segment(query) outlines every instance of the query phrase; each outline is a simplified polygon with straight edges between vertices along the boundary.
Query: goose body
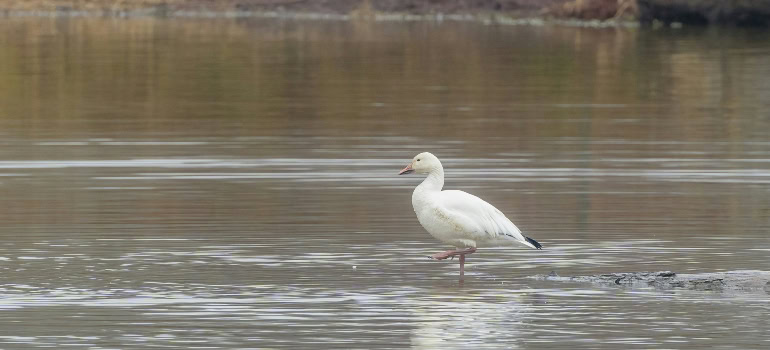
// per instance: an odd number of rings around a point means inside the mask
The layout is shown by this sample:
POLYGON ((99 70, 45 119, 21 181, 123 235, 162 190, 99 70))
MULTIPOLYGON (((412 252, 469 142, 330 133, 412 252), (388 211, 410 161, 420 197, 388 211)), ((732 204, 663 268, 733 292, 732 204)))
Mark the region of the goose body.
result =
POLYGON ((430 193, 430 192, 415 190, 412 197, 413 207, 420 223, 433 237, 442 242, 460 248, 474 248, 524 245, 530 248, 537 248, 534 244, 526 240, 519 229, 500 211, 490 204, 476 196, 462 191, 450 190, 430 193))
POLYGON ((427 175, 424 181, 415 188, 412 197, 412 205, 420 223, 433 237, 442 242, 466 250, 456 250, 438 254, 432 257, 440 259, 456 255, 461 255, 461 273, 465 255, 474 252, 479 247, 524 246, 534 249, 542 249, 541 245, 533 239, 525 236, 504 214, 492 205, 478 197, 460 190, 443 190, 444 174, 442 163, 432 153, 424 152, 414 157, 413 162, 398 174, 406 174, 414 172, 427 175))

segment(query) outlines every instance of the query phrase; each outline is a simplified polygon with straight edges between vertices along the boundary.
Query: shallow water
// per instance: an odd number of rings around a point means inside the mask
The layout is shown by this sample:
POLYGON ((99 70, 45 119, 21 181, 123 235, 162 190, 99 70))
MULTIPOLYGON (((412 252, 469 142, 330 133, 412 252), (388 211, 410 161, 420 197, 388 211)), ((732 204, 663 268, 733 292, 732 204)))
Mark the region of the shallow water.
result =
POLYGON ((740 270, 770 270, 770 134, 770 45, 764 32, 717 30, 630 30, 553 27, 503 27, 468 24, 169 20, 7 19, 0 23, 0 224, 0 348, 276 348, 555 349, 596 348, 757 349, 770 347, 770 295, 761 292, 730 295, 711 292, 617 288, 529 279, 553 271, 565 275, 664 269, 686 273, 740 270), (541 251, 518 249, 484 249, 468 257, 467 277, 459 284, 456 261, 429 261, 426 256, 445 248, 421 229, 409 203, 418 176, 395 176, 414 154, 425 149, 438 154, 447 170, 447 187, 467 190, 493 203, 547 248, 541 251))

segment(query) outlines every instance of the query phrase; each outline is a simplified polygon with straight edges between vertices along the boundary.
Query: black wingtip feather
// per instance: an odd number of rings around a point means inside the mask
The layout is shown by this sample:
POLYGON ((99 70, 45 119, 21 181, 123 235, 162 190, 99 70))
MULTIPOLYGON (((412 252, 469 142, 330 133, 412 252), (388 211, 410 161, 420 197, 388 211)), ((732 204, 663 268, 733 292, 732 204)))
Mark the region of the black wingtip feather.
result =
POLYGON ((526 240, 530 243, 535 246, 536 249, 542 249, 542 245, 540 243, 533 239, 529 237, 525 237, 526 240))

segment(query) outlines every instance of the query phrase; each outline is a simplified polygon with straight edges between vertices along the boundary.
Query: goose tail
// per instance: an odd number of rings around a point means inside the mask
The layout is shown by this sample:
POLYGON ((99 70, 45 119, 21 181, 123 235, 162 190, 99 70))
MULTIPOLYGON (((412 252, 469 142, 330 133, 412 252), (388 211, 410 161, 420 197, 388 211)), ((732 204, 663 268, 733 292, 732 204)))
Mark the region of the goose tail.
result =
POLYGON ((533 239, 525 236, 525 240, 531 244, 534 248, 538 249, 542 249, 542 245, 540 243, 533 239))

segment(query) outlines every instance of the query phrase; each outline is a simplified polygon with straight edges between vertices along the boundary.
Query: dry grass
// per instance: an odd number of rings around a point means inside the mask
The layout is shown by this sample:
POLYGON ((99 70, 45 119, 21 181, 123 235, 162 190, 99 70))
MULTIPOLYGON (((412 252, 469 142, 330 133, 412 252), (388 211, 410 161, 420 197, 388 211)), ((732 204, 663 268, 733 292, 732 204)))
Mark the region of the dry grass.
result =
POLYGON ((138 8, 158 6, 167 3, 180 3, 184 0, 20 0, 16 1, 10 0, 1 2, 0 7, 5 9, 28 10, 69 10, 67 9, 78 10, 101 9, 108 8, 138 8))
POLYGON ((204 9, 209 10, 234 10, 241 7, 262 6, 280 6, 297 2, 297 0, 5 0, 0 3, 0 8, 8 10, 39 10, 44 11, 67 10, 78 11, 101 10, 109 9, 114 10, 131 10, 162 7, 179 10, 204 9))
POLYGON ((105 9, 126 10, 160 7, 176 10, 272 10, 282 9, 298 11, 348 13, 355 11, 362 15, 368 12, 386 12, 429 13, 437 12, 446 13, 471 13, 479 11, 525 11, 536 12, 549 7, 573 0, 436 0, 432 1, 422 0, 0 0, 0 9, 11 10, 43 10, 47 11, 58 10, 101 10, 105 9))
POLYGON ((613 19, 617 19, 627 17, 637 17, 638 9, 636 0, 572 0, 552 8, 552 13, 560 17, 576 18, 581 19, 598 19, 602 20, 613 19))

